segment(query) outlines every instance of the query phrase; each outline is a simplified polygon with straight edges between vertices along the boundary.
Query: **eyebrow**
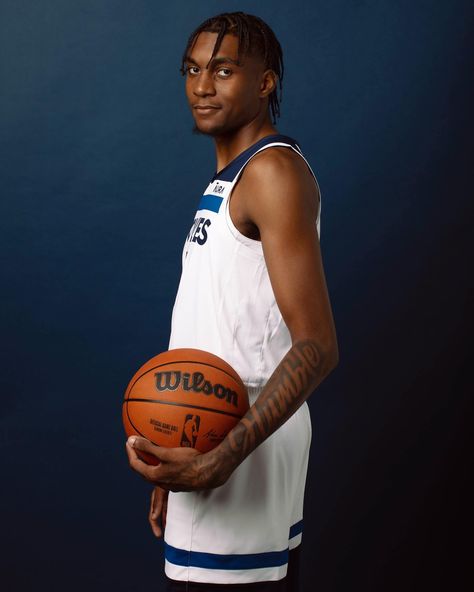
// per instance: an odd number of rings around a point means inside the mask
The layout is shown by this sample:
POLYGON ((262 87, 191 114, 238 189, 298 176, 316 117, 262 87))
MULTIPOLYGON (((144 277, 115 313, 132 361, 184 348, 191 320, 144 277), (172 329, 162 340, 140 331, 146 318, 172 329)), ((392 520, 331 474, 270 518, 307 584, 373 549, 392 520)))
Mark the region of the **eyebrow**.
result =
MULTIPOLYGON (((223 56, 221 57, 215 57, 211 59, 208 63, 206 67, 214 67, 220 64, 225 63, 229 63, 237 66, 241 66, 237 60, 227 57, 223 56)), ((190 56, 186 56, 185 62, 193 64, 199 67, 199 64, 190 56)))

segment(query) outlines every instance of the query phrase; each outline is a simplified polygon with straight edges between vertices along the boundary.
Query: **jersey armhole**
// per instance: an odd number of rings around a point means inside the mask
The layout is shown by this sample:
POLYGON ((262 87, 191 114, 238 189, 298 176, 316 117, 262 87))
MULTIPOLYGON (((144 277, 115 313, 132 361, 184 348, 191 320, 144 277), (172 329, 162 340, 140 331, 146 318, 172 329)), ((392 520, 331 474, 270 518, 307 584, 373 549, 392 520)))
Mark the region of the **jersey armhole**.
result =
POLYGON ((279 142, 273 142, 262 147, 249 157, 241 167, 233 179, 231 188, 225 204, 225 218, 229 229, 234 238, 254 251, 263 255, 263 251, 260 240, 252 239, 242 234, 237 228, 233 222, 230 212, 230 203, 234 188, 245 168, 255 155, 270 147, 282 147, 291 149, 304 160, 315 182, 318 192, 318 211, 316 221, 318 236, 320 236, 321 195, 320 187, 315 174, 308 161, 304 156, 298 146, 295 147, 290 144, 279 142))
POLYGON ((234 224, 230 214, 230 201, 232 190, 225 202, 225 210, 224 214, 226 222, 227 227, 234 239, 246 247, 257 256, 262 257, 263 255, 263 249, 260 241, 246 236, 240 232, 234 224))

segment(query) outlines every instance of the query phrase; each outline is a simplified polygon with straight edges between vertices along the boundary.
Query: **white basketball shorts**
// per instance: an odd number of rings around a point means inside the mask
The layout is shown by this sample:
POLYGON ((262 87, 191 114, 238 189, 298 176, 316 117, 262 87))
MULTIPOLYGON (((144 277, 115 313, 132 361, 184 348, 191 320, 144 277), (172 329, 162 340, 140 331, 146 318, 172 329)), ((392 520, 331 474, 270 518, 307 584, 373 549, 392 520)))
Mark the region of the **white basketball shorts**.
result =
POLYGON ((305 402, 294 415, 246 458, 222 487, 206 491, 170 493, 165 534, 165 574, 173 580, 223 584, 244 583, 280 580, 286 576, 289 550, 301 543, 303 524, 303 502, 311 436, 311 424, 308 406, 305 402))

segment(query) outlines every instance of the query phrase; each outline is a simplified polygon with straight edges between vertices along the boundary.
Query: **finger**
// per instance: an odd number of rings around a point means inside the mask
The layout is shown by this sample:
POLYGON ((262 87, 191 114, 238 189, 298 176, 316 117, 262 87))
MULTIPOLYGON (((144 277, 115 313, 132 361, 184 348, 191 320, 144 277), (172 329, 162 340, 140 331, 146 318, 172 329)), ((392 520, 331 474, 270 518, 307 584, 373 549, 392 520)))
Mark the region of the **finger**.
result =
POLYGON ((157 537, 161 537, 161 530, 159 525, 156 519, 157 517, 156 509, 157 501, 157 489, 155 486, 152 491, 150 508, 149 517, 149 522, 152 529, 153 534, 157 537))
POLYGON ((141 460, 134 449, 130 445, 128 440, 126 446, 126 451, 128 456, 129 462, 130 467, 140 474, 148 480, 152 480, 153 474, 152 467, 141 460))
POLYGON ((155 486, 153 490, 152 497, 152 501, 150 509, 150 516, 154 519, 158 518, 161 512, 163 500, 163 491, 159 486, 155 486))
POLYGON ((153 488, 149 519, 149 521, 154 535, 158 538, 162 536, 164 526, 161 515, 163 506, 163 502, 165 498, 165 491, 158 487, 153 488))
POLYGON ((151 442, 145 438, 137 436, 131 436, 127 442, 133 449, 138 450, 145 452, 154 456, 161 461, 165 462, 170 460, 170 456, 169 451, 165 448, 156 445, 151 442))
POLYGON ((149 513, 149 519, 155 518, 154 517, 155 497, 155 493, 156 489, 155 487, 152 489, 150 506, 149 513))
POLYGON ((168 498, 169 492, 165 490, 165 496, 163 502, 163 506, 161 515, 162 517, 162 528, 165 529, 166 527, 167 514, 168 502, 168 498))

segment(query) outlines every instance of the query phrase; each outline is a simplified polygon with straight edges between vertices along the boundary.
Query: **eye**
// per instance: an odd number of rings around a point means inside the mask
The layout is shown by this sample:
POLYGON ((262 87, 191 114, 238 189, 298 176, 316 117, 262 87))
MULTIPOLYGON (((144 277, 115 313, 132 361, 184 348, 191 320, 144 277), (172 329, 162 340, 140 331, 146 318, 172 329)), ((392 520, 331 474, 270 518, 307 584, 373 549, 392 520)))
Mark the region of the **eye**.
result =
POLYGON ((199 69, 197 66, 191 65, 186 68, 186 72, 191 75, 195 75, 199 73, 199 69))
POLYGON ((233 71, 229 68, 221 68, 217 70, 217 75, 222 78, 228 78, 231 76, 232 72, 233 71))

